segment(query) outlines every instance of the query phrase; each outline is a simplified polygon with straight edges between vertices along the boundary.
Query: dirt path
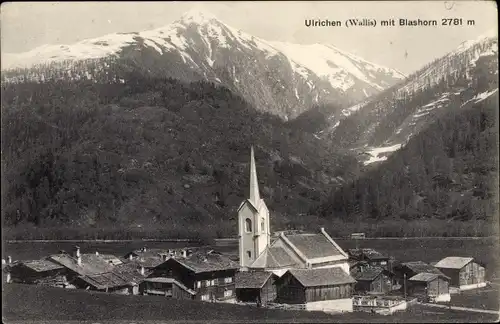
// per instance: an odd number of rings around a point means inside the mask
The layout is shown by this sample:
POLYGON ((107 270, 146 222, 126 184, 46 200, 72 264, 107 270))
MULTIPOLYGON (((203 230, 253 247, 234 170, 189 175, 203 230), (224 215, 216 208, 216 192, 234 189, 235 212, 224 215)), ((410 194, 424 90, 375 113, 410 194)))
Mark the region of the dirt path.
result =
POLYGON ((426 303, 418 303, 425 306, 440 308, 456 310, 461 311, 474 312, 491 314, 496 315, 500 315, 499 311, 489 310, 474 308, 470 308, 454 306, 443 305, 426 303))

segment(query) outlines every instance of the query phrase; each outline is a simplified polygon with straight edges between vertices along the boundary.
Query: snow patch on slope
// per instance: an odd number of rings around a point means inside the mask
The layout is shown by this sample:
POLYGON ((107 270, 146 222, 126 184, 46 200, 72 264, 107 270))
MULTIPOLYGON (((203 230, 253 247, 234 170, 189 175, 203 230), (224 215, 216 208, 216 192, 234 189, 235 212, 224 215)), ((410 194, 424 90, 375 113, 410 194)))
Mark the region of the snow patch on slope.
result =
POLYGON ((372 164, 373 163, 387 160, 387 157, 388 153, 391 153, 400 149, 402 145, 400 144, 395 144, 395 145, 384 147, 371 148, 367 152, 370 156, 369 160, 365 161, 364 165, 372 164))

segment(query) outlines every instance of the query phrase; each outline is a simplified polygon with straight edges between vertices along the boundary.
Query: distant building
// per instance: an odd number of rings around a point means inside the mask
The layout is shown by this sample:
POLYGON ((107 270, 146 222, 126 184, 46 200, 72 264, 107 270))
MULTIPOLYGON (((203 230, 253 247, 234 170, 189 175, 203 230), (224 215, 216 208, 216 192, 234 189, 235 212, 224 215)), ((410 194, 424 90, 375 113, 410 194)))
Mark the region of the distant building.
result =
POLYGON ((236 273, 236 282, 235 286, 236 290, 236 297, 238 301, 245 302, 250 302, 265 305, 275 301, 277 294, 276 286, 275 282, 278 277, 271 272, 263 271, 259 271, 255 272, 251 271, 245 271, 236 273))
POLYGON ((460 290, 467 290, 486 286, 485 275, 485 266, 476 261, 471 257, 446 257, 435 264, 435 267, 447 276, 451 278, 450 286, 460 290))
POLYGON ((153 269, 144 284, 146 290, 150 286, 149 282, 158 283, 155 289, 162 289, 166 294, 168 289, 173 289, 172 284, 178 287, 174 289, 181 289, 192 295, 193 299, 205 301, 225 301, 227 302, 235 300, 235 275, 239 265, 225 256, 218 253, 204 252, 194 252, 190 255, 186 255, 177 257, 171 257, 153 269), (172 280, 160 280, 152 281, 152 278, 164 278, 172 280))
POLYGON ((364 294, 367 293, 371 293, 384 294, 390 292, 393 288, 393 274, 387 270, 383 268, 379 267, 368 267, 364 268, 360 271, 351 272, 352 277, 358 282, 355 285, 355 292, 364 294))
POLYGON ((363 248, 361 249, 351 249, 347 250, 348 255, 350 260, 357 261, 366 261, 369 266, 376 267, 382 267, 386 269, 390 270, 389 263, 390 260, 389 257, 373 249, 367 248, 363 248))
POLYGON ((444 275, 433 273, 419 273, 414 276, 408 279, 408 295, 416 297, 421 300, 427 300, 435 302, 446 302, 450 301, 450 293, 449 288, 450 278, 444 275))
POLYGON ((342 269, 337 267, 332 268, 314 269, 292 269, 287 271, 281 278, 277 279, 277 302, 289 304, 303 304, 306 310, 311 310, 335 312, 352 312, 353 308, 353 292, 356 281, 342 269))
POLYGON ((366 237, 365 233, 352 233, 350 236, 351 239, 365 239, 366 237))

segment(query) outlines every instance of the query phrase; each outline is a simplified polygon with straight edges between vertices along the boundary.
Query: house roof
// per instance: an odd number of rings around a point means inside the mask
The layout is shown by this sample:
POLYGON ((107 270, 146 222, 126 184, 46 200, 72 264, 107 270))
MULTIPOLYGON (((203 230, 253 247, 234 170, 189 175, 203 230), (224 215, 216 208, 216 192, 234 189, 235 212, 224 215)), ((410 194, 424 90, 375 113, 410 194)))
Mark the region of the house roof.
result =
POLYGON ((435 267, 440 268, 459 269, 463 268, 466 265, 474 260, 472 257, 446 257, 435 264, 435 267))
POLYGON ((411 281, 428 282, 433 280, 439 277, 441 275, 434 273, 429 273, 421 272, 423 273, 418 273, 418 274, 414 276, 409 279, 411 281))
POLYGON ((413 261, 411 262, 406 262, 401 264, 401 265, 406 267, 416 273, 432 273, 441 275, 445 276, 444 275, 439 269, 426 263, 421 261, 413 261))
POLYGON ((89 275, 85 275, 79 276, 79 278, 98 289, 102 289, 119 287, 128 286, 136 284, 135 277, 129 276, 123 273, 119 274, 115 272, 109 272, 105 273, 89 275))
POLYGON ((355 279, 338 267, 331 268, 311 269, 292 269, 287 271, 296 278, 304 287, 327 286, 345 284, 351 283, 355 283, 357 281, 355 279))
POLYGON ((268 246, 249 267, 252 268, 279 268, 289 266, 296 266, 296 261, 290 256, 286 250, 281 247, 275 246, 268 246))
POLYGON ((236 272, 235 285, 236 288, 262 288, 266 283, 271 276, 273 276, 273 273, 265 271, 242 271, 242 272, 236 272))
POLYGON ((127 262, 122 264, 114 266, 113 272, 120 274, 122 274, 132 278, 137 281, 141 281, 144 277, 146 277, 153 272, 149 269, 145 269, 144 275, 141 275, 140 271, 141 269, 141 265, 137 263, 131 262, 127 262))
POLYGON ((43 260, 35 260, 19 262, 18 265, 23 265, 37 272, 42 272, 60 269, 63 269, 64 267, 60 265, 49 260, 41 259, 43 260))
POLYGON ((67 254, 56 254, 49 257, 50 260, 59 264, 83 276, 88 275, 93 275, 100 274, 112 271, 114 266, 105 261, 105 260, 94 254, 81 254, 81 265, 77 265, 77 259, 67 254))
POLYGON ((348 250, 348 254, 353 257, 358 258, 362 256, 364 256, 369 259, 372 260, 384 260, 388 259, 388 257, 377 251, 373 249, 368 248, 365 248, 361 249, 350 249, 348 250))
POLYGON ((170 260, 174 260, 192 271, 196 273, 218 271, 233 269, 239 269, 239 264, 233 261, 226 256, 216 253, 206 253, 196 252, 186 258, 182 257, 173 257, 161 263, 169 262, 170 260))
POLYGON ((333 257, 331 256, 345 257, 346 255, 344 251, 335 243, 327 237, 324 233, 312 234, 297 234, 287 235, 283 233, 282 236, 286 239, 302 254, 308 259, 322 258, 333 257))
POLYGON ((371 281, 377 278, 380 274, 384 272, 384 269, 383 269, 379 267, 369 267, 364 270, 356 273, 352 276, 358 281, 371 281))

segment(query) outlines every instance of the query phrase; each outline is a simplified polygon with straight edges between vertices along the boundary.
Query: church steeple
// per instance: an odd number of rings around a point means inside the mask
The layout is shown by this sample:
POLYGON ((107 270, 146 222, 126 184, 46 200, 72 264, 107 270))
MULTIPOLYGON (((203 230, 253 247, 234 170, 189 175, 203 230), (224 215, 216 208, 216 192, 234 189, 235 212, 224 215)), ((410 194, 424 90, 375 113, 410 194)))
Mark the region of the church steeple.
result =
POLYGON ((241 269, 245 269, 249 267, 256 258, 261 255, 270 243, 270 230, 269 211, 264 201, 260 196, 257 176, 255 159, 253 146, 251 147, 250 168, 250 188, 249 197, 243 201, 238 209, 239 252, 241 269))
POLYGON ((252 145, 251 150, 250 172, 250 193, 249 200, 256 206, 259 204, 260 198, 258 183, 254 154, 254 150, 252 145))

